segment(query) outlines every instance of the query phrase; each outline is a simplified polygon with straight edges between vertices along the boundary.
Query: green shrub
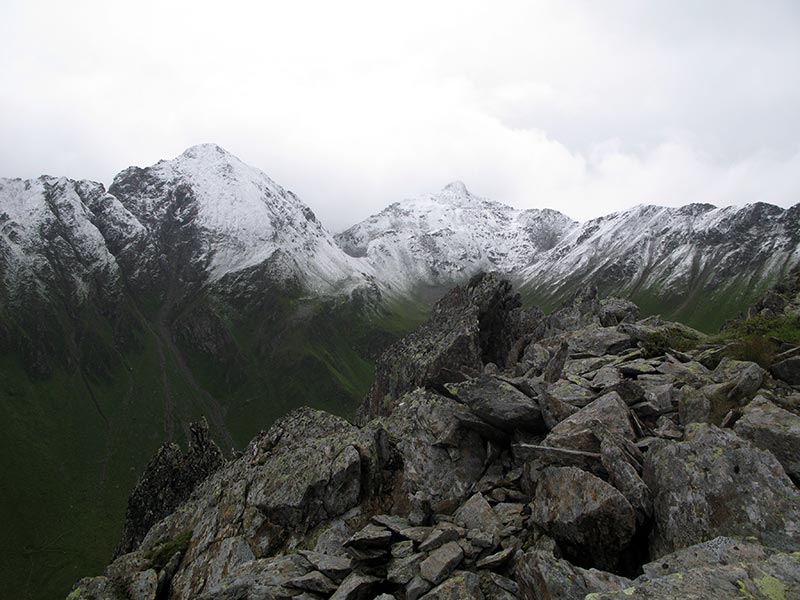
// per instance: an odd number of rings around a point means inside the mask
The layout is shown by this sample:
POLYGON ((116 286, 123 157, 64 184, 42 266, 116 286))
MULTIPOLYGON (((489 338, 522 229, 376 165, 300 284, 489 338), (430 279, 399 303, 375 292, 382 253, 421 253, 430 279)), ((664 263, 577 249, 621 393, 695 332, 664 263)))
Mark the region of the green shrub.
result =
POLYGON ((742 340, 754 336, 772 338, 790 344, 800 344, 800 316, 772 316, 758 315, 749 319, 735 322, 721 332, 722 337, 733 340, 742 340))
POLYGON ((775 341, 763 335, 754 334, 743 337, 737 340, 729 349, 728 355, 735 359, 754 362, 767 369, 773 363, 777 348, 775 341))
POLYGON ((658 330, 647 336, 643 342, 644 350, 647 356, 651 357, 662 356, 671 350, 685 352, 694 348, 697 344, 699 340, 689 336, 679 328, 664 328, 658 330))

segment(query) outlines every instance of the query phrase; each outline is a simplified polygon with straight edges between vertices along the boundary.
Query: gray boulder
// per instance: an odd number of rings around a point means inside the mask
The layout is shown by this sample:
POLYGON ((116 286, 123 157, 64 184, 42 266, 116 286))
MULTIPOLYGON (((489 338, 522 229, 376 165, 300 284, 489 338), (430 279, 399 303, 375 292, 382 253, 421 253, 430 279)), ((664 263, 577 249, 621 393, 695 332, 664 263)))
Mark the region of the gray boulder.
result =
POLYGON ((636 435, 631 423, 630 410, 615 391, 596 399, 588 405, 559 423, 553 428, 543 441, 543 445, 586 452, 599 453, 601 440, 596 435, 597 429, 594 425, 598 422, 606 429, 627 439, 634 440, 636 435))
POLYGON ((472 379, 461 383, 449 384, 445 386, 447 390, 472 411, 485 421, 494 426, 505 431, 512 431, 518 429, 541 432, 544 428, 541 412, 538 404, 509 383, 490 377, 483 377, 472 379))
POLYGON ((635 533, 636 515, 631 505, 617 489, 592 474, 574 467, 550 467, 541 473, 532 507, 531 519, 573 556, 599 567, 612 569, 616 567, 619 552, 627 546, 635 533))
POLYGON ((622 323, 628 323, 635 322, 639 317, 639 307, 634 303, 626 299, 614 297, 600 299, 600 306, 598 312, 598 316, 601 324, 605 327, 612 327, 622 323))
POLYGON ((687 428, 684 442, 655 442, 644 458, 644 480, 654 495, 654 529, 651 535, 651 555, 657 557, 718 536, 753 536, 766 545, 781 549, 793 550, 800 546, 800 495, 773 454, 755 447, 732 432, 704 424, 692 424, 687 428))
POLYGON ((571 404, 562 401, 550 394, 546 389, 542 389, 537 398, 541 412, 543 422, 548 430, 552 429, 561 422, 570 416, 578 412, 579 408, 571 404))
POLYGON ((770 451, 779 461, 788 475, 800 482, 800 417, 793 413, 778 407, 763 396, 758 396, 744 408, 741 418, 736 422, 734 429, 738 435, 750 441, 759 448, 770 451))
POLYGON ((464 557, 464 553, 458 543, 454 542, 449 542, 430 553, 430 555, 421 562, 419 566, 421 576, 428 581, 436 585, 444 581, 455 568, 460 564, 464 557))
POLYGON ((592 390, 568 380, 562 379, 546 387, 547 392, 554 398, 565 403, 579 408, 587 405, 598 396, 592 390))
POLYGON ((592 600, 619 600, 620 596, 648 600, 673 600, 677 598, 704 600, 728 600, 734 598, 777 600, 787 600, 800 598, 800 559, 794 554, 779 553, 760 561, 735 562, 728 564, 706 564, 661 577, 651 578, 644 576, 637 579, 620 593, 604 592, 592 596, 592 600))
POLYGON ((794 356, 773 364, 770 368, 772 375, 794 386, 800 385, 800 356, 794 356))
POLYGON ((466 409, 456 401, 426 390, 418 390, 403 397, 394 413, 386 422, 386 428, 402 459, 402 472, 398 480, 395 496, 399 508, 405 507, 409 513, 412 507, 420 503, 429 506, 433 512, 443 512, 454 509, 470 492, 472 487, 482 476, 486 459, 486 445, 482 437, 473 430, 464 428, 459 421, 459 415, 466 409))
POLYGON ((559 559, 550 553, 539 551, 525 553, 518 561, 516 570, 518 583, 522 597, 526 600, 583 600, 589 594, 596 594, 604 592, 618 593, 630 586, 630 580, 605 572, 592 569, 583 569, 575 566, 565 560, 559 559))
POLYGON ((580 355, 595 356, 599 357, 610 354, 616 354, 633 346, 634 342, 633 338, 629 335, 620 331, 615 327, 603 327, 595 324, 585 328, 570 332, 566 336, 571 356, 580 355))
POLYGON ((480 530, 492 534, 496 534, 503 528, 503 524, 491 506, 482 494, 478 492, 471 497, 458 509, 454 515, 454 521, 469 530, 480 530))
POLYGON ((549 362, 551 356, 549 350, 541 344, 535 342, 528 344, 520 362, 520 368, 521 374, 529 372, 533 375, 541 375, 549 362))
POLYGON ((701 568, 709 566, 761 561, 767 558, 769 552, 762 545, 746 540, 721 536, 711 540, 682 549, 662 557, 655 561, 646 564, 642 567, 645 575, 652 579, 674 573, 681 573, 696 568, 701 568))
POLYGON ((601 462, 609 476, 609 481, 628 501, 635 510, 637 526, 641 526, 652 517, 653 507, 652 493, 639 475, 622 448, 607 438, 601 442, 601 462))

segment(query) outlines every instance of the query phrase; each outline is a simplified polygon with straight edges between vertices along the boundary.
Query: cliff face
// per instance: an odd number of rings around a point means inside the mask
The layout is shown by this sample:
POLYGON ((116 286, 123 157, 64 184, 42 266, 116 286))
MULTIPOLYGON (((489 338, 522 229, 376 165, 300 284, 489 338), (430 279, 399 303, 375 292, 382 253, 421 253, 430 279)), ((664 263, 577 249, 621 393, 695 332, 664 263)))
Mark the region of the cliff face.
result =
MULTIPOLYGON (((143 530, 140 506, 158 516, 144 536, 127 536, 122 553, 101 576, 80 580, 68 598, 124 600, 286 598, 478 599, 615 597, 666 598, 795 597, 800 593, 800 501, 798 459, 800 444, 800 393, 788 383, 751 362, 722 358, 718 346, 688 327, 654 318, 640 319, 635 304, 584 290, 553 315, 521 310, 508 282, 483 274, 441 300, 427 324, 383 354, 375 385, 362 406, 360 427, 323 412, 305 408, 294 411, 257 436, 240 456, 207 470, 212 473, 171 495, 169 477, 158 487, 141 483, 131 500, 128 528, 143 530)), ((145 482, 158 470, 158 457, 145 482)))

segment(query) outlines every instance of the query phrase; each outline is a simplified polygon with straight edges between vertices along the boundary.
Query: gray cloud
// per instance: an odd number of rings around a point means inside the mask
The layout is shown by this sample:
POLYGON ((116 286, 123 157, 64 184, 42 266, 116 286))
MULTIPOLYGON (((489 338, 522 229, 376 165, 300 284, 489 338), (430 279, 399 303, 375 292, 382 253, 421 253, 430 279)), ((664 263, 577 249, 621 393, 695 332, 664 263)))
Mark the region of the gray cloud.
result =
POLYGON ((170 158, 196 142, 215 141, 299 194, 332 230, 340 229, 401 198, 438 189, 452 179, 463 179, 474 192, 521 207, 550 205, 580 220, 643 202, 675 205, 697 201, 725 204, 766 201, 787 206, 800 200, 800 9, 796 2, 500 2, 407 2, 397 5, 375 2, 212 3, 208 2, 72 3, 7 0, 0 7, 0 175, 31 177, 45 172, 108 182, 123 167, 170 158))

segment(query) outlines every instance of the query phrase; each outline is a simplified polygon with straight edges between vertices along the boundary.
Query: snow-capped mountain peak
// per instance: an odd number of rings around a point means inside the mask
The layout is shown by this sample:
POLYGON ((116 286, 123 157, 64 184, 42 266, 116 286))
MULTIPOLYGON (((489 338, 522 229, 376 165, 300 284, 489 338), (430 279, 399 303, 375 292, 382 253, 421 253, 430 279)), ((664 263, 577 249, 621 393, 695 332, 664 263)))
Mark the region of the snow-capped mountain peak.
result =
POLYGON ((283 188, 258 169, 253 168, 215 144, 200 144, 189 148, 174 160, 163 160, 148 168, 130 167, 116 177, 110 191, 155 234, 156 241, 162 244, 165 232, 193 245, 192 262, 207 272, 209 282, 217 281, 229 273, 253 267, 271 259, 280 260, 287 276, 296 276, 315 291, 328 292, 361 277, 361 271, 347 255, 343 253, 309 208, 291 192, 283 188))
POLYGON ((480 270, 495 270, 511 274, 520 270, 532 262, 539 253, 553 246, 575 223, 557 211, 521 210, 471 194, 462 182, 455 181, 436 193, 423 195, 392 204, 382 211, 336 236, 341 247, 351 256, 364 258, 390 290, 406 292, 420 285, 445 285, 460 281, 480 270))

